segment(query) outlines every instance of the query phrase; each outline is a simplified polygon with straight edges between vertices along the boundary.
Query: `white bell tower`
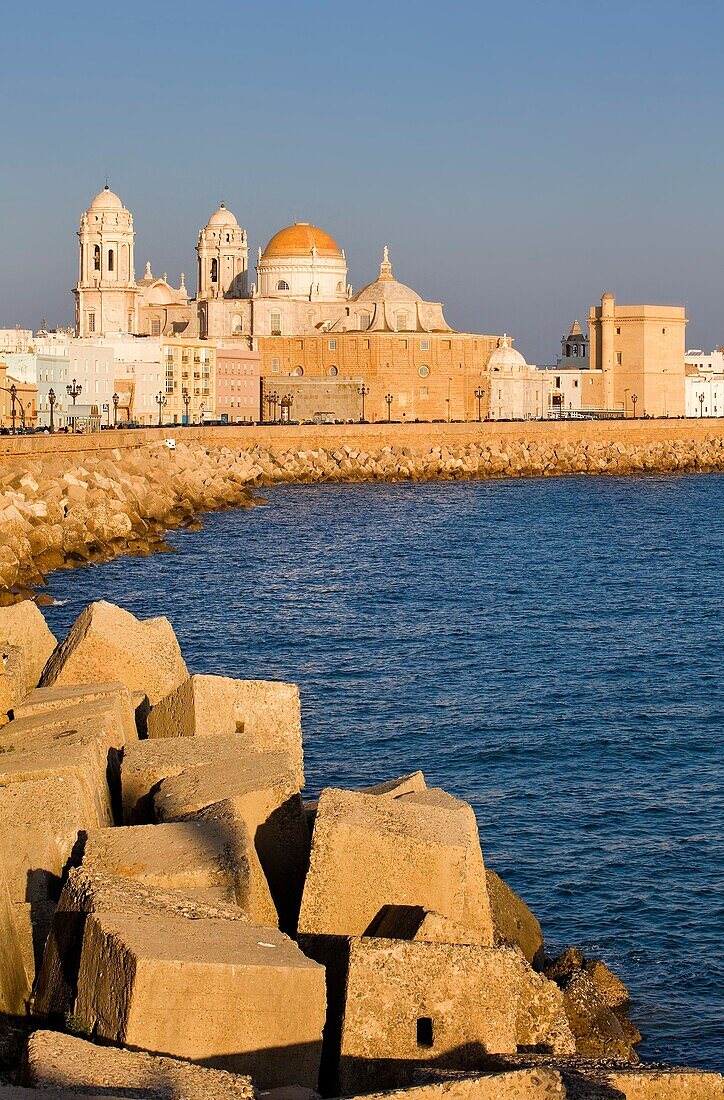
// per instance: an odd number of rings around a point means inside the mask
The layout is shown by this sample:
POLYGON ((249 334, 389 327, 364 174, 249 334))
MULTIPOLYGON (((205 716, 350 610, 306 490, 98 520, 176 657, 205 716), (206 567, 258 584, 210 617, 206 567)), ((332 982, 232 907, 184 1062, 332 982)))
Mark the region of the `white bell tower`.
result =
POLYGON ((206 226, 200 231, 197 248, 198 258, 198 299, 236 299, 247 297, 248 261, 248 243, 246 231, 239 225, 235 216, 222 202, 218 210, 212 214, 206 226))
POLYGON ((133 333, 137 332, 137 303, 138 289, 135 282, 134 259, 134 232, 132 215, 107 185, 94 199, 89 208, 82 216, 78 235, 80 243, 79 278, 74 293, 76 300, 76 335, 83 338, 133 333))

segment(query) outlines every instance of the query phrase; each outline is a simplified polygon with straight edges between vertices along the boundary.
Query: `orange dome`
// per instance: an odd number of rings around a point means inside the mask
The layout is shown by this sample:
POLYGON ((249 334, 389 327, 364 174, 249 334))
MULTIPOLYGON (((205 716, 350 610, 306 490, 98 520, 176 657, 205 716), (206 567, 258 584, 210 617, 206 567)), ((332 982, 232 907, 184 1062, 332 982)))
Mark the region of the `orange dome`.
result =
POLYGON ((272 237, 263 253, 263 258, 298 256, 307 256, 314 247, 320 255, 341 258, 341 250, 332 237, 323 230, 306 222, 299 222, 282 229, 272 237))

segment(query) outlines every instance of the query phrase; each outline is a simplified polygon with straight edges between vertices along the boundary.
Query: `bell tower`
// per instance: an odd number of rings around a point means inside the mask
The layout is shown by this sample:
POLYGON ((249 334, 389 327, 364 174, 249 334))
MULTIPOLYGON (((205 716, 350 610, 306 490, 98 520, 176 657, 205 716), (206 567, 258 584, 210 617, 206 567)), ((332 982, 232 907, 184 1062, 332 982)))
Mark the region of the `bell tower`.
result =
POLYGON ((78 235, 80 244, 79 261, 79 280, 74 292, 76 300, 76 336, 83 337, 129 334, 137 332, 137 290, 134 267, 134 232, 132 215, 106 184, 82 216, 78 235))
POLYGON ((198 299, 239 299, 247 296, 248 263, 248 243, 246 231, 239 225, 235 216, 222 202, 218 210, 212 214, 206 226, 200 231, 197 248, 198 258, 198 299))

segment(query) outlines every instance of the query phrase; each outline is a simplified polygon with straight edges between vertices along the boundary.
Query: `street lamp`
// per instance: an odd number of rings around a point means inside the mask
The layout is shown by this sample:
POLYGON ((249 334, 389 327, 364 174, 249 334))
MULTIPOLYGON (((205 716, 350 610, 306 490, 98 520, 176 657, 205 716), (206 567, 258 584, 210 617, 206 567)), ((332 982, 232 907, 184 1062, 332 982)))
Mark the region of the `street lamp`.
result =
POLYGON ((282 422, 288 422, 290 419, 290 411, 294 399, 292 393, 287 393, 282 398, 280 403, 281 409, 281 418, 282 422))
POLYGON ((11 400, 11 415, 12 433, 15 434, 15 427, 16 413, 15 408, 17 397, 17 387, 15 383, 12 383, 9 389, 11 400))
POLYGON ((357 391, 362 400, 360 423, 365 422, 365 398, 369 393, 369 387, 364 385, 364 381, 357 391))
POLYGON ((54 433, 54 408, 57 399, 54 390, 51 388, 48 393, 48 401, 50 408, 50 422, 49 427, 50 433, 54 433))
POLYGON ((191 397, 188 389, 185 385, 182 389, 182 400, 185 407, 185 424, 188 425, 189 423, 189 408, 191 397))
POLYGON ((275 391, 265 397, 269 407, 269 418, 270 422, 275 423, 277 420, 277 405, 279 401, 279 394, 275 391))
POLYGON ((71 384, 66 385, 66 392, 71 398, 74 406, 76 403, 76 398, 82 393, 82 385, 76 382, 75 377, 71 384))
POLYGON ((163 409, 167 402, 166 398, 160 390, 155 399, 159 409, 158 416, 158 426, 161 427, 162 425, 163 409))
POLYGON ((120 399, 119 394, 115 391, 112 396, 113 410, 113 427, 116 428, 117 424, 118 407, 120 399))
POLYGON ((698 398, 700 405, 700 418, 703 418, 703 405, 705 398, 705 393, 699 393, 698 398))
POLYGON ((636 419, 636 406, 638 399, 637 394, 633 393, 631 395, 631 399, 633 407, 633 418, 636 419))
POLYGON ((386 394, 384 399, 387 405, 387 415, 388 423, 390 423, 391 417, 391 405, 393 401, 393 395, 391 393, 386 394))
POLYGON ((477 400, 478 404, 478 420, 480 423, 482 419, 481 410, 481 402, 484 395, 483 389, 479 385, 474 392, 474 395, 477 400))

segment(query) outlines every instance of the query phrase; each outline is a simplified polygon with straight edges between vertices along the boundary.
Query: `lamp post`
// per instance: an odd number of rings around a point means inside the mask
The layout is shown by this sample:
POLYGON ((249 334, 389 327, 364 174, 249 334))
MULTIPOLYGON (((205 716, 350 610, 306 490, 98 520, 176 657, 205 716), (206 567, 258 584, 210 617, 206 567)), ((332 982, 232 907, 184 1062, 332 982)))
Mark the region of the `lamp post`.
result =
POLYGON ((75 430, 75 412, 76 398, 82 393, 82 385, 74 378, 71 384, 66 385, 66 392, 71 398, 73 405, 73 412, 72 421, 73 427, 75 430))
POLYGON ((700 418, 703 418, 703 405, 705 398, 705 393, 698 393, 698 400, 700 404, 700 418))
POLYGON ((362 400, 360 423, 365 422, 365 398, 369 393, 369 387, 364 385, 364 381, 357 391, 362 400))
POLYGON ((391 405, 393 401, 393 395, 389 393, 386 394, 384 399, 387 405, 387 417, 388 423, 390 423, 391 417, 391 405))
POLYGON ((120 399, 118 392, 114 392, 112 396, 113 410, 113 424, 114 430, 117 426, 118 407, 120 399))
POLYGON ((636 406, 638 399, 637 394, 633 393, 631 395, 631 399, 633 407, 633 418, 636 419, 636 406))
POLYGON ((158 415, 158 426, 162 427, 163 409, 167 403, 167 399, 160 390, 155 399, 159 410, 158 415))
POLYGON ((185 385, 182 389, 182 399, 185 409, 185 418, 184 423, 188 426, 190 421, 189 420, 189 407, 191 399, 190 394, 188 389, 185 385))
POLYGON ((480 423, 482 419, 481 410, 481 404, 484 393, 483 389, 479 385, 474 392, 474 395, 477 400, 478 404, 478 420, 480 423))
POLYGON ((269 420, 271 423, 275 423, 277 419, 277 405, 279 401, 279 394, 275 391, 267 395, 266 400, 269 407, 269 420))
POLYGON ((48 393, 48 401, 50 408, 50 420, 49 427, 50 433, 54 433, 54 408, 57 399, 54 390, 51 388, 48 393))
POLYGON ((281 409, 281 418, 282 422, 287 422, 291 419, 290 414, 292 404, 294 399, 292 393, 286 393, 281 399, 280 405, 281 409))
POLYGON ((11 415, 12 433, 15 434, 15 427, 16 413, 15 408, 17 397, 17 387, 14 382, 9 388, 9 391, 11 399, 11 415))

